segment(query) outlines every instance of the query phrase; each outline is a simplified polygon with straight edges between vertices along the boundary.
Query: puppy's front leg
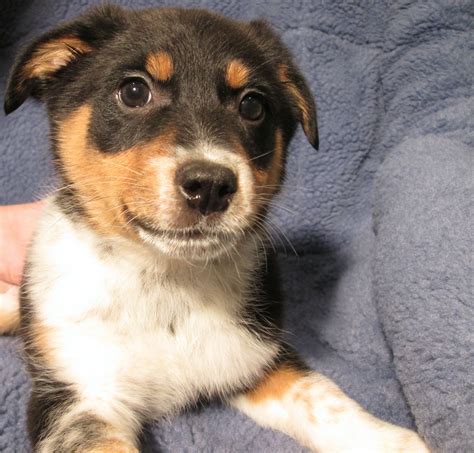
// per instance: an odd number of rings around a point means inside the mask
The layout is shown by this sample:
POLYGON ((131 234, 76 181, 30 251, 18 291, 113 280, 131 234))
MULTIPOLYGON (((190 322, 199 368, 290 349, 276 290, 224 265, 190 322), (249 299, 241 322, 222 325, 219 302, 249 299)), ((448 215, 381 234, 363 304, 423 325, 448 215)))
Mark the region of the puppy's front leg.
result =
POLYGON ((271 371, 251 390, 234 398, 233 405, 262 425, 279 430, 293 437, 301 443, 315 451, 326 453, 379 453, 405 452, 410 453, 427 453, 428 449, 416 433, 380 420, 370 414, 343 393, 341 389, 329 379, 315 372, 302 371, 290 363, 283 363, 278 368, 271 371))
POLYGON ((48 390, 44 392, 44 382, 41 391, 34 386, 29 405, 28 422, 31 440, 35 452, 46 453, 138 453, 132 422, 128 423, 125 418, 118 423, 108 419, 94 410, 95 401, 88 402, 80 399, 68 391, 63 390, 53 381, 49 381, 47 386, 52 385, 48 390))

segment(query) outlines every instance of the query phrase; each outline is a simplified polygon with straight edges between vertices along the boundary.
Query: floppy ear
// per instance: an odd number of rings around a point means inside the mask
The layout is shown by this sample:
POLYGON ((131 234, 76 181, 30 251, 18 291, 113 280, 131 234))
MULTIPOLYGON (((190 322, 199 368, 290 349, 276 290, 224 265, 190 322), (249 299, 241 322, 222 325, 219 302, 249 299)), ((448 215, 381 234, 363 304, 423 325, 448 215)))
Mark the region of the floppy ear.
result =
POLYGON ((62 70, 96 49, 122 27, 124 23, 124 17, 123 10, 114 6, 103 6, 90 10, 76 19, 46 33, 38 38, 24 49, 17 59, 11 71, 5 95, 4 109, 6 114, 13 112, 31 95, 39 97, 48 84, 60 75, 62 70))
POLYGON ((310 144, 317 150, 319 146, 319 141, 317 119, 315 100, 310 91, 304 78, 292 63, 289 64, 282 63, 279 67, 279 79, 284 85, 290 97, 292 103, 297 112, 297 117, 310 144))
POLYGON ((264 20, 257 20, 249 22, 252 32, 256 35, 260 42, 263 50, 270 53, 269 60, 280 62, 278 65, 278 78, 283 85, 290 101, 296 117, 302 126, 306 136, 311 145, 318 150, 319 142, 316 107, 314 98, 304 78, 293 62, 292 58, 287 48, 269 24, 264 20))

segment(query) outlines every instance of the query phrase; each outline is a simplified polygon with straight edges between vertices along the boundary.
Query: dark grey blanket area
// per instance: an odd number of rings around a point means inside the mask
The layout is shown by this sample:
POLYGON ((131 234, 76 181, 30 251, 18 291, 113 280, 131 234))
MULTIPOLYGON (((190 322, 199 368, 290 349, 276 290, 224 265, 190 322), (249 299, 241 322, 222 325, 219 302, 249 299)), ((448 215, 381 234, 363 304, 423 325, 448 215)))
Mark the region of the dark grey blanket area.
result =
MULTIPOLYGON (((333 378, 350 395, 375 414, 393 423, 417 428, 435 452, 474 452, 474 367, 473 238, 472 234, 474 111, 472 94, 474 5, 471 0, 408 1, 370 0, 360 2, 312 0, 266 2, 262 0, 126 1, 116 2, 133 7, 171 5, 207 7, 239 19, 265 17, 279 30, 305 74, 317 99, 320 128, 320 152, 313 152, 300 130, 291 147, 286 185, 275 206, 270 229, 276 236, 287 300, 286 325, 288 337, 311 366, 333 378), (294 257, 288 240, 300 255, 294 257)), ((230 409, 215 404, 150 426, 144 434, 144 451, 185 452, 295 452, 305 451, 285 435, 264 429, 230 409)), ((54 184, 47 144, 47 124, 43 107, 31 100, 13 114, 0 120, 0 203, 28 202, 47 193, 54 184)), ((95 3, 90 0, 3 1, 0 5, 0 92, 17 49, 37 34, 95 3)), ((19 340, 8 337, 0 338, 0 452, 29 452, 24 422, 29 386, 21 361, 19 340)))

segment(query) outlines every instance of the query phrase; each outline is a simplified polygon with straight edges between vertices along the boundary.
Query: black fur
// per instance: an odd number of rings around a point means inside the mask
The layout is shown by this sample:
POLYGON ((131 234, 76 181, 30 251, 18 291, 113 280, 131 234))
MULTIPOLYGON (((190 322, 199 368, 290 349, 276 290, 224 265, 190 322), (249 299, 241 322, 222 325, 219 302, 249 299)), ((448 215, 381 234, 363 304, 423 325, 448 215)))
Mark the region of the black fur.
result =
POLYGON ((55 433, 50 450, 56 453, 80 453, 96 447, 100 447, 101 442, 108 440, 108 435, 109 425, 92 414, 86 412, 75 416, 70 423, 55 433))
MULTIPOLYGON (((76 395, 67 384, 63 383, 52 377, 42 352, 35 344, 34 331, 35 315, 28 289, 27 278, 25 278, 21 286, 20 294, 21 322, 20 333, 24 342, 24 352, 27 358, 26 362, 33 384, 27 412, 27 423, 29 436, 33 447, 49 432, 56 420, 67 408, 75 403, 76 395)), ((28 268, 25 268, 25 276, 28 276, 28 268)))

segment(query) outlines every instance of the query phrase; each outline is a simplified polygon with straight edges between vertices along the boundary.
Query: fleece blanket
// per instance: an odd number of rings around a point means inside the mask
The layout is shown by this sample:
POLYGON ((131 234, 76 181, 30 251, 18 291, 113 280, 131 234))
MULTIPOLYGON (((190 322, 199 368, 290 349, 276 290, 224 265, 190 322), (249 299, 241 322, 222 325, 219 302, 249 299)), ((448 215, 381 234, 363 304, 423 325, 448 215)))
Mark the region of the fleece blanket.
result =
MULTIPOLYGON (((393 423, 418 429, 434 452, 474 452, 474 312, 472 296, 473 111, 472 89, 474 4, 469 0, 412 1, 376 0, 358 2, 311 0, 266 2, 262 0, 124 0, 117 3, 132 7, 175 5, 211 8, 238 19, 265 17, 279 30, 306 76, 317 99, 320 128, 320 153, 313 152, 300 132, 292 143, 286 185, 275 205, 271 227, 280 256, 287 306, 285 324, 291 342, 312 367, 333 378, 346 392, 374 414, 393 423)), ((143 434, 143 451, 182 452, 300 452, 305 450, 283 434, 262 428, 228 408, 216 405, 197 409, 170 420, 150 425, 143 434)), ((48 151, 46 118, 43 107, 31 100, 11 116, 0 118, 0 203, 18 203, 40 198, 55 185, 48 151)), ((3 0, 0 6, 0 94, 16 51, 28 40, 65 18, 73 16, 95 2, 91 0, 3 0)), ((25 409, 30 387, 21 360, 19 339, 0 337, 0 452, 29 452, 25 428, 25 409)))

